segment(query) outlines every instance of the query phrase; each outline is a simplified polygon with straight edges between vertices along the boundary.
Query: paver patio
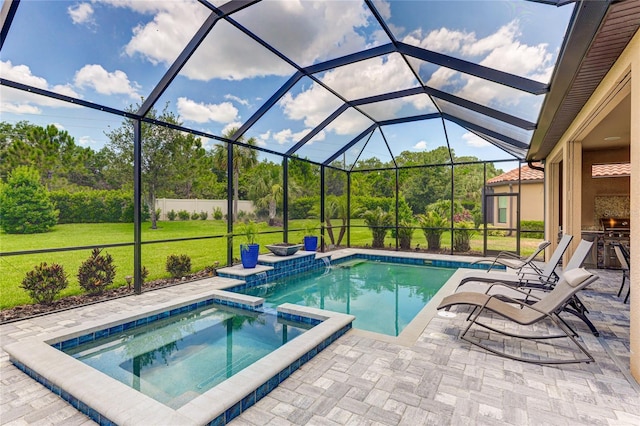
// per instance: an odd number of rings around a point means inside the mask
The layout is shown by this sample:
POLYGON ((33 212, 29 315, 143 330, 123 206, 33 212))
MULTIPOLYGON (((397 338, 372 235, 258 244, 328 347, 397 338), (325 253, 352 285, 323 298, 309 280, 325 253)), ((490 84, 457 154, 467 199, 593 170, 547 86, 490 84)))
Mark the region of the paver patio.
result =
MULTIPOLYGON (((640 425, 640 387, 629 373, 629 306, 616 296, 622 272, 598 269, 599 280, 580 295, 590 312, 589 316, 600 331, 600 337, 593 336, 582 322, 567 315, 568 323, 577 329, 583 341, 596 359, 595 363, 558 366, 542 366, 514 361, 492 355, 457 338, 466 316, 461 309, 455 318, 434 317, 416 341, 408 345, 395 342, 391 339, 378 339, 368 333, 352 330, 294 373, 276 389, 233 421, 232 425, 284 425, 293 424, 336 425, 509 424, 564 425, 587 424, 640 425)), ((13 366, 3 350, 0 355, 0 423, 5 425, 94 424, 91 420, 13 366)), ((170 301, 179 295, 197 294, 203 290, 198 281, 168 288, 0 326, 2 345, 42 333, 79 325, 97 318, 170 301)), ((523 346, 514 350, 555 355, 563 351, 546 345, 523 346)))

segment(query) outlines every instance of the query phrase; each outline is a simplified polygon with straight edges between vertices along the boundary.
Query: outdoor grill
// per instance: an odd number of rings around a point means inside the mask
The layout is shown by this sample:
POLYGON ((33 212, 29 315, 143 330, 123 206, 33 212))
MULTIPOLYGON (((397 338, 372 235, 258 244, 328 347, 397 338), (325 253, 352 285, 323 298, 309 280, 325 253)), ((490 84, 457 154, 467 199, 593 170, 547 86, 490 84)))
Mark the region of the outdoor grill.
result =
POLYGON ((621 244, 628 247, 630 239, 630 218, 620 218, 610 217, 608 218, 601 218, 600 221, 603 231, 603 246, 604 268, 618 268, 620 265, 613 248, 615 244, 621 244))

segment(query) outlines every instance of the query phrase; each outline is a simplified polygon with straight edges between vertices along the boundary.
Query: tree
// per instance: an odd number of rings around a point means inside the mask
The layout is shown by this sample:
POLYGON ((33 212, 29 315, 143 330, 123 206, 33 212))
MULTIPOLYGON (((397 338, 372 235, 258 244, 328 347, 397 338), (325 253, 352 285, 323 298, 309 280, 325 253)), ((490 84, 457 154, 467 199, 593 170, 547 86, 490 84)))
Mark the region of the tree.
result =
MULTIPOLYGON (((155 208, 157 196, 172 195, 176 187, 176 180, 180 181, 184 187, 191 188, 195 173, 190 173, 182 168, 198 167, 199 162, 192 162, 184 159, 195 151, 198 156, 202 157, 204 153, 199 151, 200 141, 191 135, 186 135, 169 127, 143 122, 141 128, 142 156, 142 194, 151 214, 152 229, 157 229, 157 220, 155 208)), ((133 158, 134 136, 134 120, 126 119, 119 128, 105 134, 110 139, 106 147, 110 154, 111 161, 105 174, 111 182, 118 182, 120 187, 127 188, 133 188, 133 158)), ((171 124, 181 125, 176 116, 168 110, 167 104, 159 117, 153 108, 147 116, 171 124)))
POLYGON ((19 166, 10 173, 7 183, 0 186, 0 225, 5 232, 13 234, 27 234, 48 232, 57 222, 58 212, 50 199, 45 187, 40 182, 39 174, 36 169, 24 166, 19 166))
MULTIPOLYGON (((231 164, 233 176, 233 208, 232 217, 234 222, 237 221, 239 193, 239 179, 240 171, 254 167, 257 163, 257 151, 249 147, 257 145, 255 139, 251 138, 245 142, 243 137, 239 137, 237 141, 246 145, 233 144, 233 164, 231 164)), ((215 165, 221 169, 227 169, 228 165, 227 156, 227 149, 228 143, 223 143, 215 145, 213 157, 215 165)), ((224 133, 223 137, 230 140, 239 129, 234 127, 224 133)))
POLYGON ((0 127, 0 156, 1 160, 0 173, 4 177, 14 168, 20 166, 31 166, 39 172, 40 181, 50 190, 81 186, 86 187, 92 187, 95 183, 95 176, 90 166, 95 154, 93 150, 77 146, 72 136, 53 125, 43 127, 31 124, 24 120, 13 125, 4 122, 0 127))
POLYGON ((251 174, 251 180, 252 184, 249 188, 248 193, 250 198, 259 209, 268 209, 269 223, 270 227, 275 224, 278 206, 282 201, 284 192, 282 185, 282 171, 281 167, 271 162, 263 161, 254 168, 251 174))

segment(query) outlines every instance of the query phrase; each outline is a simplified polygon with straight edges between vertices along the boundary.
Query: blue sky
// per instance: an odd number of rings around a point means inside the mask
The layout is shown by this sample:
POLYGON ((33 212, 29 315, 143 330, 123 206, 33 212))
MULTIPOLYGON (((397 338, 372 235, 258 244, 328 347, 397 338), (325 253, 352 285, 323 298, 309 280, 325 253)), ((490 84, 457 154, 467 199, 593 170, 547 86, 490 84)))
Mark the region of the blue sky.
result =
MULTIPOLYGON (((150 93, 211 11, 196 1, 109 0, 97 1, 26 1, 21 3, 0 56, 1 77, 123 110, 150 93)), ((397 40, 542 82, 549 81, 574 6, 557 7, 526 1, 373 1, 397 40)), ((225 21, 217 24, 156 105, 159 110, 167 104, 188 127, 218 135, 233 126, 241 126, 296 70, 225 21)), ((390 42, 363 1, 263 1, 232 16, 237 21, 303 67, 390 42)), ((261 145, 277 152, 285 152, 343 103, 339 98, 310 79, 303 79, 246 133, 261 145)), ((2 120, 12 122, 26 120, 42 125, 53 124, 68 131, 81 145, 99 149, 108 141, 104 133, 120 125, 120 117, 42 98, 1 86, 2 120)), ((525 94, 516 90, 418 60, 409 61, 426 85, 535 122, 544 97, 525 94)), ((320 73, 316 76, 331 89, 350 100, 420 85, 408 64, 396 53, 320 73)), ((382 132, 395 155, 404 150, 419 151, 445 145, 443 124, 440 118, 431 122, 384 127, 382 132)), ((350 109, 315 137, 300 153, 322 162, 334 147, 349 141, 372 123, 366 116, 350 109)), ((509 158, 507 154, 453 123, 446 122, 446 132, 457 155, 474 155, 482 159, 509 158)), ((361 109, 377 120, 437 111, 426 95, 365 106, 361 109)), ((377 133, 362 158, 389 156, 377 133)), ((205 146, 212 146, 213 140, 204 140, 205 146)))

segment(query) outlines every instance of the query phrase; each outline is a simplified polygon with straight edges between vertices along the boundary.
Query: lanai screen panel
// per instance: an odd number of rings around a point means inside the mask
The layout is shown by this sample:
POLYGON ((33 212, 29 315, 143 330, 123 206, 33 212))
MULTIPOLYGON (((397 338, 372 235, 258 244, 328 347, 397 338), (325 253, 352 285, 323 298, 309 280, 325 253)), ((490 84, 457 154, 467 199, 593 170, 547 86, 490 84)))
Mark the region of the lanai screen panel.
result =
POLYGON ((168 105, 170 109, 176 113, 187 127, 221 136, 228 133, 229 128, 238 128, 258 110, 266 100, 283 85, 295 72, 295 68, 225 20, 218 20, 195 52, 189 59, 179 73, 156 103, 157 107, 168 105))
POLYGON ((147 97, 211 12, 198 2, 122 2, 117 4, 109 2, 24 1, 19 6, 2 49, 2 77, 73 97, 123 110, 147 97))
POLYGON ((537 121, 538 115, 544 99, 544 95, 536 95, 501 84, 443 67, 438 66, 412 57, 409 61, 418 72, 422 80, 426 86, 477 104, 533 122, 537 121))
POLYGON ((388 7, 387 22, 396 39, 407 44, 502 71, 548 83, 574 8, 571 2, 560 7, 539 2, 519 1, 457 1, 427 0, 414 2, 408 1, 394 1, 383 4, 381 11, 388 7))
POLYGON ((342 66, 316 75, 321 81, 348 101, 416 87, 420 87, 420 83, 400 54, 395 53, 384 55, 342 66))
POLYGON ((502 142, 495 139, 487 139, 455 123, 445 119, 444 123, 446 130, 450 147, 453 153, 456 162, 465 161, 463 162, 474 161, 489 161, 505 159, 513 159, 514 154, 509 151, 504 150, 503 147, 513 147, 503 142, 500 146, 492 142, 502 142))
MULTIPOLYGON (((273 151, 285 153, 306 136, 323 121, 343 105, 343 101, 323 87, 307 77, 303 77, 279 99, 277 103, 273 106, 248 129, 246 135, 258 139, 260 145, 273 151)), ((325 131, 321 129, 321 138, 325 131)))
POLYGON ((358 106, 362 111, 377 121, 391 120, 403 117, 409 117, 438 112, 435 105, 428 95, 423 93, 419 94, 381 101, 364 104, 358 106))
POLYGON ((382 126, 382 133, 384 134, 398 166, 437 164, 450 161, 448 150, 447 138, 444 132, 443 123, 440 118, 382 126), (434 150, 446 152, 444 156, 434 156, 427 153, 434 151, 434 150))
POLYGON ((355 109, 349 108, 327 126, 323 132, 319 133, 308 141, 299 149, 294 153, 301 158, 306 158, 314 162, 323 163, 336 154, 348 143, 372 125, 374 123, 355 109))
POLYGON ((233 19, 280 52, 300 67, 305 67, 355 53, 371 46, 390 42, 364 2, 354 1, 311 1, 295 2, 288 0, 260 2, 233 15, 233 19), (285 28, 288 36, 282 36, 285 28))

